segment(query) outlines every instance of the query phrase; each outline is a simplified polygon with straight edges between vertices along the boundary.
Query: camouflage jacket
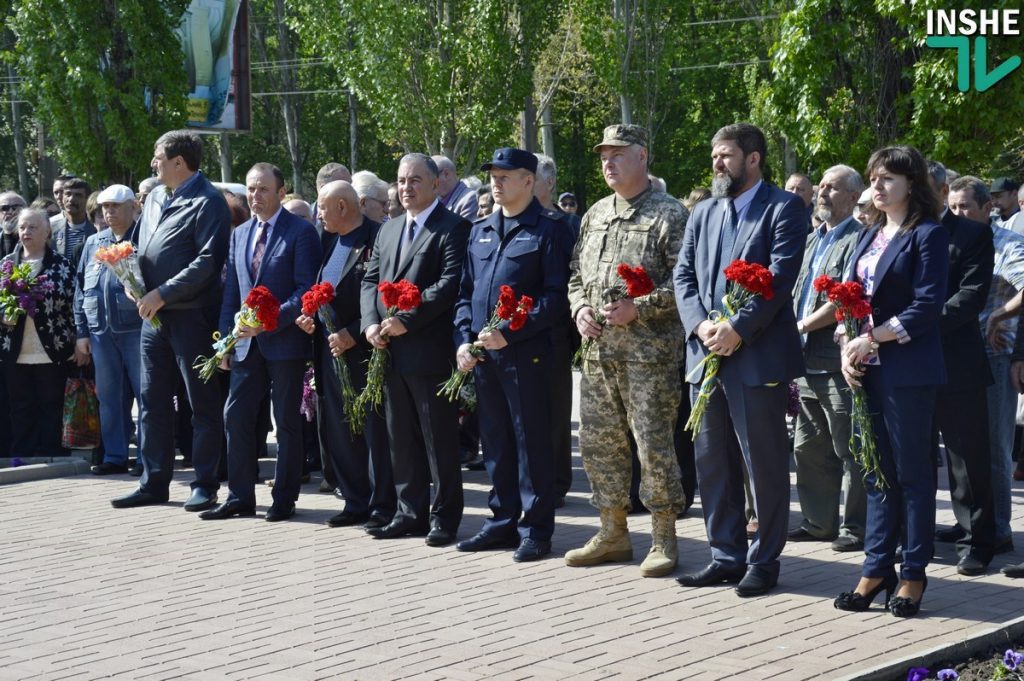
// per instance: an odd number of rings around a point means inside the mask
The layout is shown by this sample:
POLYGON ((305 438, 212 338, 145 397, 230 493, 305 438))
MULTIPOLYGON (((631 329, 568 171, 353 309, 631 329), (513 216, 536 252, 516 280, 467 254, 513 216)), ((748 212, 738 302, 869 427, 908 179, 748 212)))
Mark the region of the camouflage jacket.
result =
POLYGON ((620 263, 644 267, 657 288, 649 294, 634 299, 638 318, 625 327, 606 326, 602 335, 593 345, 586 358, 592 360, 650 362, 681 362, 683 329, 675 303, 673 271, 682 242, 688 212, 672 195, 648 190, 629 202, 613 194, 597 202, 584 216, 579 237, 570 265, 569 296, 570 310, 574 319, 581 308, 589 305, 597 311, 607 302, 601 295, 606 289, 623 283, 616 271, 620 263))

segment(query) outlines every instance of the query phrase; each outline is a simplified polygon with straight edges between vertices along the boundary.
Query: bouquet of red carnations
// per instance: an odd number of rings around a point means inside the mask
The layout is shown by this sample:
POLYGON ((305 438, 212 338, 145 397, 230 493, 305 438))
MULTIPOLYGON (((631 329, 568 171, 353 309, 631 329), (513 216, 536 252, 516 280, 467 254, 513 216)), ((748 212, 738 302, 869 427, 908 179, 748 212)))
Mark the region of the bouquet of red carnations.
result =
MULTIPOLYGON (((875 474, 875 487, 880 490, 888 486, 881 468, 866 392, 862 386, 851 386, 852 402, 851 422, 853 426, 849 445, 852 454, 864 472, 865 477, 870 473, 875 474)), ((821 275, 814 280, 813 285, 817 292, 826 294, 827 298, 836 307, 835 316, 837 322, 843 325, 843 331, 847 341, 852 340, 859 335, 860 320, 867 318, 872 314, 872 307, 865 297, 863 287, 859 282, 851 281, 840 283, 825 275, 821 275)))
POLYGON ((262 327, 264 331, 274 331, 277 327, 281 304, 265 286, 257 286, 249 292, 239 312, 235 314, 235 328, 223 339, 218 331, 214 333, 213 356, 198 356, 193 368, 199 371, 199 376, 205 381, 209 381, 223 360, 237 345, 236 329, 246 326, 252 328, 262 327))
MULTIPOLYGON (((517 300, 514 290, 506 285, 501 285, 497 303, 489 321, 482 327, 480 333, 491 332, 497 329, 503 321, 508 321, 510 331, 517 331, 524 326, 529 313, 533 309, 534 301, 530 296, 524 295, 517 300)), ((447 397, 451 402, 455 402, 459 397, 470 373, 455 368, 448 380, 441 387, 437 395, 447 397)), ((469 352, 478 358, 483 357, 485 352, 484 348, 474 343, 470 347, 469 352)))
MULTIPOLYGON (((389 361, 389 354, 387 348, 373 348, 369 362, 366 386, 358 398, 356 406, 361 409, 372 407, 378 411, 383 402, 383 385, 389 361)), ((392 317, 400 311, 411 311, 421 304, 421 293, 416 285, 406 280, 396 282, 384 281, 377 286, 386 312, 386 317, 392 317)), ((387 335, 382 333, 381 338, 387 338, 387 335)))
MULTIPOLYGON (((620 263, 617 269, 617 274, 623 282, 605 289, 602 293, 602 297, 607 304, 623 298, 636 298, 651 293, 655 287, 654 282, 642 266, 632 267, 625 263, 620 263)), ((573 357, 572 363, 574 368, 581 368, 584 357, 597 340, 593 338, 584 338, 573 357)), ((602 312, 594 311, 595 320, 603 327, 607 322, 602 312)))
MULTIPOLYGON (((95 259, 109 268, 135 300, 140 300, 146 293, 142 283, 143 279, 135 247, 130 241, 125 240, 97 249, 94 255, 95 259)), ((160 328, 161 322, 155 313, 148 322, 155 328, 160 328)))
MULTIPOLYGON (((358 407, 356 403, 359 397, 353 385, 348 365, 343 357, 333 357, 334 369, 340 383, 341 392, 343 403, 343 411, 353 434, 362 434, 365 423, 365 410, 358 407)), ((333 285, 327 281, 314 285, 302 297, 302 310, 305 315, 311 317, 317 316, 322 322, 326 337, 337 332, 333 318, 329 311, 323 311, 323 307, 330 304, 334 300, 335 294, 333 285)))
MULTIPOLYGON (((773 273, 763 265, 742 260, 734 260, 723 272, 728 283, 725 295, 722 300, 725 315, 714 309, 709 315, 709 321, 717 324, 735 316, 739 311, 758 295, 770 301, 774 295, 772 287, 773 273)), ((704 372, 697 398, 694 402, 685 429, 690 430, 693 440, 697 436, 711 396, 717 387, 716 379, 724 356, 708 353, 705 357, 686 377, 688 382, 700 369, 704 372)))

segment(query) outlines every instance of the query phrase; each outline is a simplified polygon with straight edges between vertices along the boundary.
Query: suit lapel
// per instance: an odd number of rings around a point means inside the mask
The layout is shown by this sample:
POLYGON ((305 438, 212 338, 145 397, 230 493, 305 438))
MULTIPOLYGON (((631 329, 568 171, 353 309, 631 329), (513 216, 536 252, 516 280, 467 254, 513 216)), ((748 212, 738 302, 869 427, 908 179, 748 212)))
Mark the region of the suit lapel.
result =
MULTIPOLYGON (((710 212, 707 232, 709 241, 709 263, 712 269, 718 269, 718 264, 720 261, 720 256, 723 225, 727 211, 727 207, 726 203, 729 199, 717 199, 715 207, 710 212)), ((720 272, 712 272, 711 282, 713 287, 715 282, 720 274, 720 272)))
POLYGON ((419 251, 427 240, 429 236, 428 232, 432 231, 432 224, 441 206, 440 205, 432 211, 425 224, 417 229, 415 236, 411 244, 403 248, 401 261, 396 272, 396 277, 407 269, 415 253, 419 251))
MULTIPOLYGON (((349 252, 342 270, 339 282, 345 278, 360 259, 365 249, 367 239, 365 235, 362 239, 353 244, 349 252)), ((369 235, 369 230, 366 230, 366 234, 369 235)))
POLYGON ((763 215, 768 206, 768 195, 770 191, 768 184, 762 184, 747 208, 740 222, 729 261, 731 263, 743 250, 743 246, 750 237, 756 225, 760 224, 763 215))
POLYGON ((905 231, 901 229, 894 234, 891 240, 879 258, 875 269, 874 278, 874 290, 877 290, 889 268, 890 268, 896 256, 908 246, 912 237, 912 231, 905 231))
POLYGON ((880 227, 876 226, 867 229, 861 236, 859 241, 852 254, 844 278, 846 280, 854 280, 856 276, 856 264, 873 241, 880 227))
POLYGON ((277 220, 277 222, 273 227, 267 241, 267 243, 254 283, 259 282, 267 263, 271 258, 280 241, 284 238, 284 233, 287 229, 287 222, 285 218, 285 212, 282 208, 277 220))
POLYGON ((248 253, 248 245, 251 240, 252 233, 255 228, 256 220, 254 217, 250 222, 241 227, 237 228, 238 233, 237 237, 235 263, 236 271, 239 282, 249 288, 253 287, 253 283, 250 271, 248 253))

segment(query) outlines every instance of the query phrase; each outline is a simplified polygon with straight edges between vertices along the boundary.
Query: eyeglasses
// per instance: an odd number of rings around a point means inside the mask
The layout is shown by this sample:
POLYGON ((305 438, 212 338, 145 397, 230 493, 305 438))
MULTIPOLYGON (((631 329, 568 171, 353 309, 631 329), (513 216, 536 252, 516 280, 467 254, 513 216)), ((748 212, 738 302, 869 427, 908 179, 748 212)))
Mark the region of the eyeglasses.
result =
POLYGON ((8 212, 23 208, 25 207, 24 204, 5 204, 0 206, 0 212, 8 212))
POLYGON ((577 205, 575 201, 563 201, 559 204, 566 207, 574 207, 577 205))

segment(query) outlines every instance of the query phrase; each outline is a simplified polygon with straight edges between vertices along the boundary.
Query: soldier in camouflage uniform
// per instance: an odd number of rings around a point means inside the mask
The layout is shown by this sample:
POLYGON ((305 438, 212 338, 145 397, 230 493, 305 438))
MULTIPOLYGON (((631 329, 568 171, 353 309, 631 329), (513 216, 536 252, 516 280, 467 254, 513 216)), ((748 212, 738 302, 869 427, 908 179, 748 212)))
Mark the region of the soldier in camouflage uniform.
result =
POLYGON ((626 522, 631 474, 631 455, 627 434, 630 430, 636 439, 641 467, 640 501, 652 512, 653 533, 652 548, 640 568, 643 576, 665 576, 677 565, 676 514, 686 505, 672 437, 680 398, 679 376, 683 330, 676 309, 672 277, 688 213, 675 198, 652 188, 647 176, 647 137, 644 129, 634 125, 613 125, 605 129, 603 140, 593 149, 601 155, 603 175, 614 193, 596 203, 583 218, 580 237, 573 255, 569 285, 570 309, 582 337, 595 339, 584 357, 581 391, 580 451, 593 492, 592 503, 601 511, 601 531, 582 548, 566 553, 566 563, 572 567, 633 559, 626 522), (656 285, 649 295, 612 301, 605 299, 604 290, 623 283, 616 271, 620 263, 643 267, 656 285))

